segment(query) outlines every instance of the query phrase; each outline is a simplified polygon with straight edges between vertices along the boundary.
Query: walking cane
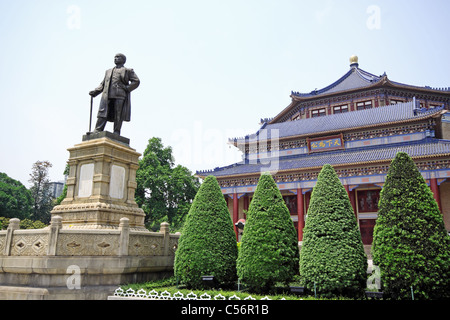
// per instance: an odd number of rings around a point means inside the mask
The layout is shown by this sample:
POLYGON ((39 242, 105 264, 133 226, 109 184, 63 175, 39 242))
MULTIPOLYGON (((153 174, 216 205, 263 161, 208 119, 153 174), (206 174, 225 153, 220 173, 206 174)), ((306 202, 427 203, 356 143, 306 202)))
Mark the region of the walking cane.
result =
POLYGON ((91 131, 92 115, 93 103, 93 96, 91 96, 90 105, 90 114, 89 129, 89 134, 91 131))

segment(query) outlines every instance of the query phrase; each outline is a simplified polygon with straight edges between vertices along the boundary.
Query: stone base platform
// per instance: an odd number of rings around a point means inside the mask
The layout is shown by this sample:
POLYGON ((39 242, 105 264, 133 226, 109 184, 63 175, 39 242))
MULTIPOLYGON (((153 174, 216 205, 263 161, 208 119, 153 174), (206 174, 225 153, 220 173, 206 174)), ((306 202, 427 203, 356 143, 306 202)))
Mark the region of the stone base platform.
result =
POLYGON ((130 283, 138 283, 168 277, 173 274, 173 258, 165 257, 104 257, 87 256, 83 257, 3 257, 0 261, 1 265, 0 280, 0 300, 106 300, 108 296, 112 295, 119 285, 130 283))
POLYGON ((63 228, 60 217, 54 216, 49 227, 35 230, 19 230, 19 219, 11 219, 8 229, 0 233, 0 299, 44 299, 49 300, 68 299, 107 299, 120 284, 145 282, 173 275, 174 258, 178 243, 179 234, 169 234, 169 224, 163 222, 160 232, 138 231, 131 229, 127 218, 122 218, 118 229, 69 229, 63 228))

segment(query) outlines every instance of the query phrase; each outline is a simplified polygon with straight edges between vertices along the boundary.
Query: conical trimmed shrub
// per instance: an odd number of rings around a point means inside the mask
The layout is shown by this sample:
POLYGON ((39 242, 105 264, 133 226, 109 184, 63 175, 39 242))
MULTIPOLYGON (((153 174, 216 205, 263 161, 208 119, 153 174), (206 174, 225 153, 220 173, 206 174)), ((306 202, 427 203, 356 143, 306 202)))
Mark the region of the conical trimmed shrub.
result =
POLYGON ((262 174, 257 185, 253 198, 248 209, 246 222, 241 242, 237 264, 238 277, 253 291, 267 291, 276 282, 288 282, 298 271, 299 252, 296 232, 289 211, 275 182, 270 174, 262 174))
POLYGON ((179 241, 178 248, 175 255, 174 272, 179 281, 191 288, 203 289, 204 287, 201 277, 213 275, 215 279, 221 286, 226 287, 233 285, 237 279, 236 269, 237 249, 236 237, 228 208, 218 183, 214 176, 208 176, 202 184, 194 199, 186 219, 179 241))
POLYGON ((413 161, 407 153, 399 152, 393 160, 389 168, 385 183, 380 195, 378 216, 374 230, 374 238, 372 248, 373 262, 380 268, 382 285, 385 296, 395 299, 412 299, 412 288, 415 299, 441 299, 450 297, 450 238, 446 231, 441 213, 430 189, 413 161))
POLYGON ((300 253, 300 275, 306 289, 311 292, 315 289, 318 295, 327 297, 336 296, 358 297, 364 295, 367 277, 367 259, 362 242, 360 233, 350 200, 345 189, 332 166, 327 164, 323 166, 312 193, 304 229, 302 247, 300 253))

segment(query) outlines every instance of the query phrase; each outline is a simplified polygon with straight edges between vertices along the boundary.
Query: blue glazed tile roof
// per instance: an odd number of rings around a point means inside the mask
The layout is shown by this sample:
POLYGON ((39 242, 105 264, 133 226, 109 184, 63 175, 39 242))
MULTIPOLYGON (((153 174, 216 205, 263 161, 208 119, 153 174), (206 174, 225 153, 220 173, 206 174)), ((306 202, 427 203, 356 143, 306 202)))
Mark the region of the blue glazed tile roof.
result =
MULTIPOLYGON (((314 97, 320 95, 327 94, 368 87, 377 83, 381 81, 386 76, 386 72, 383 75, 377 76, 361 69, 358 67, 352 67, 349 71, 336 81, 328 86, 318 90, 314 90, 309 93, 291 92, 292 96, 307 98, 314 97)), ((415 86, 389 80, 393 84, 415 88, 435 90, 439 91, 450 92, 450 87, 438 88, 432 88, 429 86, 415 86)))
POLYGON ((234 138, 229 141, 242 142, 246 139, 252 140, 257 139, 263 140, 278 136, 278 138, 284 138, 294 136, 319 134, 326 132, 343 131, 341 130, 363 127, 369 127, 375 125, 383 124, 423 118, 441 112, 444 107, 431 109, 419 110, 415 108, 415 100, 405 103, 349 112, 318 117, 270 124, 265 123, 257 133, 249 135, 243 138, 234 138))
POLYGON ((357 68, 352 68, 344 75, 339 79, 330 85, 322 89, 318 90, 314 90, 310 93, 306 93, 292 92, 292 95, 299 97, 312 97, 318 95, 331 93, 343 91, 352 89, 363 88, 374 84, 380 81, 383 76, 377 76, 356 67, 357 68))
MULTIPOLYGON (((450 155, 450 140, 441 140, 430 138, 421 141, 410 143, 402 143, 389 146, 369 147, 319 153, 294 156, 279 159, 278 167, 278 171, 294 169, 302 169, 320 167, 325 164, 336 165, 345 164, 368 163, 372 161, 388 161, 393 159, 398 152, 406 152, 412 157, 443 155, 450 155)), ((270 165, 275 166, 274 162, 270 163, 266 162, 262 163, 245 163, 241 162, 229 166, 208 171, 196 172, 200 176, 213 175, 217 177, 244 174, 255 174, 269 170, 270 165)))

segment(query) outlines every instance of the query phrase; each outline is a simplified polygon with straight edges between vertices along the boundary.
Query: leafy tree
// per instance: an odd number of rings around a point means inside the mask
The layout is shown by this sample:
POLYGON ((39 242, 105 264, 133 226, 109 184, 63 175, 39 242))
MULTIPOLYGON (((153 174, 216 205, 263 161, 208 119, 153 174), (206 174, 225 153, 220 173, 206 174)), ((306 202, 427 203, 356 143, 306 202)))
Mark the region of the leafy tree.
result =
POLYGON ((49 223, 50 219, 50 212, 53 207, 53 199, 50 192, 50 181, 48 175, 48 171, 53 165, 48 161, 38 161, 33 164, 32 170, 29 181, 32 185, 30 189, 34 202, 33 204, 32 215, 33 220, 39 220, 45 223, 49 223))
POLYGON ((13 179, 8 176, 4 173, 0 173, 0 216, 11 218, 25 219, 30 217, 33 200, 30 191, 19 181, 13 179))
POLYGON ((306 288, 311 291, 315 288, 318 294, 325 297, 338 296, 358 297, 363 295, 366 287, 367 271, 367 260, 352 206, 346 191, 332 166, 327 164, 323 166, 312 193, 303 235, 303 242, 300 254, 300 276, 306 288))
POLYGON ((237 279, 236 270, 237 248, 236 239, 232 222, 226 203, 217 180, 214 176, 207 176, 195 197, 186 219, 179 241, 179 246, 176 252, 174 268, 175 274, 178 279, 189 287, 198 288, 203 288, 201 277, 207 275, 213 275, 218 282, 225 287, 232 285, 237 279))
POLYGON ((414 291, 414 299, 441 299, 450 297, 450 238, 445 229, 444 223, 437 204, 430 189, 413 161, 407 153, 399 152, 391 163, 380 197, 378 216, 374 230, 374 238, 372 250, 374 264, 380 267, 383 290, 386 295, 393 299, 411 299, 411 285, 414 291))
POLYGON ((0 230, 6 230, 9 224, 9 222, 10 218, 5 218, 7 217, 0 216, 0 230))
POLYGON ((137 187, 135 195, 136 202, 142 207, 147 216, 147 223, 155 229, 159 229, 160 222, 168 221, 173 229, 181 226, 199 187, 199 181, 188 169, 180 165, 175 166, 171 147, 164 147, 160 138, 151 138, 140 162, 136 175, 137 187))
POLYGON ((40 221, 39 220, 33 221, 29 219, 23 219, 22 221, 21 219, 19 225, 20 229, 41 229, 47 226, 47 225, 40 221))
MULTIPOLYGON (((38 220, 34 221, 27 218, 23 219, 21 219, 19 225, 20 229, 41 229, 47 226, 47 225, 38 220)), ((5 230, 9 227, 10 218, 2 217, 0 217, 0 230, 5 230)))
POLYGON ((254 291, 267 291, 276 282, 288 282, 298 272, 299 258, 299 252, 296 232, 288 209, 275 182, 270 174, 262 174, 259 180, 247 213, 247 218, 240 246, 237 264, 237 272, 240 279, 254 291))

